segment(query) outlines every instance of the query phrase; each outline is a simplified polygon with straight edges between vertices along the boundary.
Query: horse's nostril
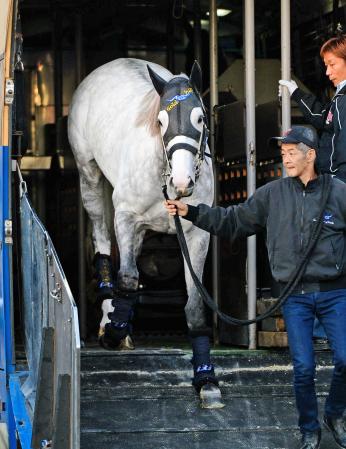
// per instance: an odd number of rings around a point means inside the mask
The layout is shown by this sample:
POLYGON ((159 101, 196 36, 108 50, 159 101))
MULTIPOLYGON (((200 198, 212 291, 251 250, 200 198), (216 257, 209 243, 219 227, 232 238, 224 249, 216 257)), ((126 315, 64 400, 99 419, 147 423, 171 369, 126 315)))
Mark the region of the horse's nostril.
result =
POLYGON ((179 199, 183 197, 187 197, 191 195, 193 193, 193 189, 191 188, 187 188, 183 189, 175 189, 176 195, 177 195, 177 199, 179 199))
POLYGON ((188 184, 187 188, 191 189, 192 188, 194 187, 194 183, 192 179, 190 178, 189 184, 188 184))

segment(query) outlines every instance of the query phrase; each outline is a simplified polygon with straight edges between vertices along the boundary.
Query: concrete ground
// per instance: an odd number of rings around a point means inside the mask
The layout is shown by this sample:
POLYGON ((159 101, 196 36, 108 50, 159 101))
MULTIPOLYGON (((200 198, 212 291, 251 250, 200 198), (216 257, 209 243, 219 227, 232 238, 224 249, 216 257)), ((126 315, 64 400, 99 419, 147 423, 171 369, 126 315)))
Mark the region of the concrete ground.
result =
MULTIPOLYGON (((292 378, 292 369, 287 351, 256 351, 221 349, 213 351, 213 359, 220 382, 225 408, 216 410, 201 409, 196 395, 191 385, 191 352, 187 349, 172 349, 152 345, 129 352, 107 352, 96 347, 84 349, 82 356, 81 418, 81 449, 292 449, 299 448, 300 434, 297 427, 297 418, 291 382, 292 378)), ((321 416, 323 413, 323 405, 331 375, 331 356, 329 351, 317 352, 317 390, 321 416)), ((321 449, 333 449, 337 447, 328 432, 324 430, 321 449)))

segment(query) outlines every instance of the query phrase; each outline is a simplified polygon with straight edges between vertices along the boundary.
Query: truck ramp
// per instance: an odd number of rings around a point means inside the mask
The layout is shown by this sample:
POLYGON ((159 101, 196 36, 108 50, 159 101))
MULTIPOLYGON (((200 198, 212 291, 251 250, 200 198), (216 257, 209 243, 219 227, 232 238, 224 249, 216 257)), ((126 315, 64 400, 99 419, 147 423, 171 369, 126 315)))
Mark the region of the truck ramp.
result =
MULTIPOLYGON (((300 435, 297 426, 297 418, 292 386, 292 368, 287 351, 214 350, 212 354, 225 404, 223 409, 209 410, 200 408, 198 398, 191 386, 191 351, 183 349, 151 348, 139 349, 129 352, 109 352, 95 348, 85 348, 82 353, 81 396, 81 449, 294 449, 299 447, 300 435)), ((332 371, 330 351, 317 352, 317 390, 321 418, 332 371)), ((324 429, 321 449, 332 449, 337 448, 330 434, 324 429)))

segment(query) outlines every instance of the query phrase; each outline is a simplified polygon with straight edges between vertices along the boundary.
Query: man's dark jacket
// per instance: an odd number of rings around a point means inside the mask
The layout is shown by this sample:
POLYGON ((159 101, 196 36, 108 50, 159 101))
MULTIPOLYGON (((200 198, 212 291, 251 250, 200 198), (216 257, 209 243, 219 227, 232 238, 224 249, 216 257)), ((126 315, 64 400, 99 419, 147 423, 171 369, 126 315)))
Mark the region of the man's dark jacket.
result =
MULTIPOLYGON (((215 235, 219 235, 231 240, 252 235, 261 231, 266 230, 267 247, 272 274, 275 280, 281 283, 287 283, 294 269, 298 264, 306 249, 313 225, 320 213, 322 197, 322 178, 319 177, 309 182, 306 188, 299 178, 286 177, 269 183, 258 189, 246 202, 226 208, 218 207, 211 208, 203 204, 196 206, 188 205, 188 213, 184 218, 191 221, 197 226, 215 235)), ((301 283, 298 288, 299 292, 324 291, 340 288, 346 288, 346 253, 345 249, 346 225, 346 184, 332 177, 332 187, 323 216, 323 225, 320 237, 311 256, 301 283)))
POLYGON ((294 91, 291 98, 297 103, 305 118, 318 132, 319 136, 319 146, 317 156, 317 165, 320 172, 333 174, 340 179, 346 182, 346 86, 344 86, 333 98, 328 104, 321 104, 314 95, 306 93, 299 88, 294 91))

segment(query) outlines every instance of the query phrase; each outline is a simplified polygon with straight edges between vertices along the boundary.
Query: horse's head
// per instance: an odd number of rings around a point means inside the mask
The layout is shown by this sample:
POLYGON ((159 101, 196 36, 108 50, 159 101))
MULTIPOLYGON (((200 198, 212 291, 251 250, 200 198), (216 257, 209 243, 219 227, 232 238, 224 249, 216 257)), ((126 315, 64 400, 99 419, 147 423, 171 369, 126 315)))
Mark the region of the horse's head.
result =
POLYGON ((170 182, 173 186, 178 197, 187 196, 192 194, 196 180, 199 175, 200 166, 204 158, 204 153, 206 145, 208 132, 206 124, 206 117, 204 107, 199 94, 201 86, 201 68, 195 61, 189 78, 185 75, 173 77, 170 81, 166 81, 157 74, 148 65, 148 70, 155 89, 160 96, 160 111, 158 115, 158 120, 161 131, 163 146, 171 172, 170 182))

